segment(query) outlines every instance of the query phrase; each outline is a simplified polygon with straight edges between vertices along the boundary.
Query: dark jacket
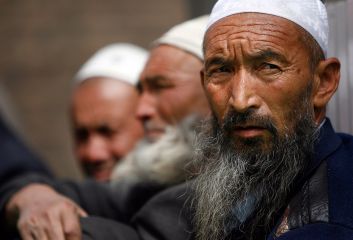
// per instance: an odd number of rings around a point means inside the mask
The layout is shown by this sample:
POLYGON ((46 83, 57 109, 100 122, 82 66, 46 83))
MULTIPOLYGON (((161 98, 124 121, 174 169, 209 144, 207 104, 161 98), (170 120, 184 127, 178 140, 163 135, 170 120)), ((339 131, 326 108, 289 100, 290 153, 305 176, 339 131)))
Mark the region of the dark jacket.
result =
MULTIPOLYGON (((321 131, 319 142, 315 150, 315 157, 311 166, 312 172, 309 176, 309 178, 303 185, 301 189, 295 196, 290 203, 293 208, 301 209, 294 216, 294 221, 292 221, 294 228, 279 237, 280 240, 299 239, 306 240, 318 239, 322 240, 329 239, 342 239, 346 240, 353 239, 353 209, 352 205, 353 199, 353 136, 345 134, 336 134, 333 129, 328 119, 321 131)), ((273 239, 273 236, 269 236, 268 239, 273 239)))

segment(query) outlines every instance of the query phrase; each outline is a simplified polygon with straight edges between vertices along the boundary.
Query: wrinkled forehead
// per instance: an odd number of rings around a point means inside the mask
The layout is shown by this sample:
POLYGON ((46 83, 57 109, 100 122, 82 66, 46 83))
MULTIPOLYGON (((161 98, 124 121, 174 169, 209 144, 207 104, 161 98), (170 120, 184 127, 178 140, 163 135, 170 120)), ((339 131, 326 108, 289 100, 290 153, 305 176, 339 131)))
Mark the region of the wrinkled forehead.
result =
POLYGON ((273 0, 269 1, 259 0, 218 0, 212 10, 207 27, 207 31, 215 24, 222 19, 235 14, 248 13, 259 13, 281 17, 290 20, 303 28, 311 35, 320 46, 326 57, 328 46, 328 30, 329 32, 327 13, 325 5, 319 0, 273 0))
POLYGON ((216 52, 220 52, 233 47, 232 45, 237 41, 243 41, 255 48, 258 43, 264 48, 276 49, 281 51, 293 45, 302 44, 302 36, 305 30, 296 24, 282 17, 259 13, 241 13, 228 16, 218 21, 207 30, 204 40, 204 52, 205 58, 216 52))
POLYGON ((194 73, 196 67, 202 64, 201 59, 194 55, 189 52, 174 46, 166 44, 161 44, 152 49, 148 60, 140 77, 140 82, 145 80, 147 78, 154 78, 158 77, 169 78, 173 76, 173 78, 181 75, 192 74, 194 73))

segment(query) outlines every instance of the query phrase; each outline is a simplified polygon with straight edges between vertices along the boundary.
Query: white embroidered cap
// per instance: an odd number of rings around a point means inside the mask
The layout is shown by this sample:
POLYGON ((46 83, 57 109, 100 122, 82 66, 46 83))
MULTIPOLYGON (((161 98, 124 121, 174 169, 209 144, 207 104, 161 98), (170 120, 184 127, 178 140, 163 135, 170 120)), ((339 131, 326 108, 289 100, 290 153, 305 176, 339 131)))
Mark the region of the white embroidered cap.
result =
POLYGON ((95 77, 106 77, 119 80, 133 85, 137 84, 139 76, 147 60, 148 52, 142 48, 128 43, 117 43, 106 46, 99 50, 83 65, 74 78, 75 83, 80 83, 90 78, 95 77))
POLYGON ((202 43, 208 20, 209 15, 205 15, 194 19, 192 19, 177 25, 172 28, 167 32, 160 38, 153 42, 152 46, 157 46, 161 44, 166 44, 177 47, 186 51, 190 53, 203 60, 202 43))
POLYGON ((328 48, 328 34, 329 28, 326 8, 324 4, 319 0, 265 0, 219 0, 215 5, 210 16, 207 28, 208 29, 217 21, 225 17, 239 13, 244 13, 248 12, 269 14, 285 18, 299 25, 314 37, 313 38, 318 42, 326 57, 328 48))

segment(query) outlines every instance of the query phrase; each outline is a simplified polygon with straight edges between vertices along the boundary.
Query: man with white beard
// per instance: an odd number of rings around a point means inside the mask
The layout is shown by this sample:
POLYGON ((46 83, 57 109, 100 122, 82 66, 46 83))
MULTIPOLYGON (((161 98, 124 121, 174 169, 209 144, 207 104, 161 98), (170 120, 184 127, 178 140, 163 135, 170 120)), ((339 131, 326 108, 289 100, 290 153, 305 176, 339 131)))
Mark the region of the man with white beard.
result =
POLYGON ((185 182, 189 177, 191 172, 195 171, 195 166, 190 163, 193 156, 193 148, 197 127, 210 111, 208 103, 200 83, 200 73, 203 58, 202 49, 202 42, 207 22, 209 16, 205 15, 176 25, 153 43, 149 58, 141 74, 139 83, 140 99, 136 114, 143 124, 144 128, 144 138, 138 145, 114 170, 111 184, 121 202, 120 208, 124 210, 124 216, 130 217, 150 198, 158 192, 170 186, 185 182))
POLYGON ((152 180, 159 183, 169 185, 184 181, 187 177, 186 165, 192 158, 192 147, 197 123, 210 112, 208 103, 200 84, 200 71, 202 67, 203 56, 202 51, 202 42, 207 22, 209 16, 202 16, 176 25, 153 43, 149 58, 144 69, 141 74, 139 83, 140 99, 136 115, 143 124, 144 128, 144 139, 139 145, 115 170, 112 177, 114 183, 121 179, 129 181, 134 179, 140 182, 152 180))

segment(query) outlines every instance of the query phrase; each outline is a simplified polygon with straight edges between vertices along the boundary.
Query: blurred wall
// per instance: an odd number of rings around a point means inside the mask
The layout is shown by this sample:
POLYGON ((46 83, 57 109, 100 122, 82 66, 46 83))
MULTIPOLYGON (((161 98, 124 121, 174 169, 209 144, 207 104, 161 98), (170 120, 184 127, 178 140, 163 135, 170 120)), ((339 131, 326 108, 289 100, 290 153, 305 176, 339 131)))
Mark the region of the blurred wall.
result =
POLYGON ((214 4, 216 3, 216 0, 185 0, 189 7, 189 12, 191 16, 196 17, 201 15, 210 13, 214 4))
MULTIPOLYGON (((65 0, 57 1, 35 0, 0 0, 0 78, 2 90, 6 89, 6 103, 10 100, 14 111, 8 110, 13 113, 11 118, 16 120, 17 130, 21 132, 29 143, 42 157, 48 161, 50 167, 61 177, 80 178, 80 173, 72 155, 72 145, 68 113, 68 101, 70 94, 71 79, 83 62, 100 47, 113 42, 131 42, 147 48, 150 42, 159 36, 171 26, 189 18, 190 13, 184 0, 151 0, 147 1, 133 0, 126 1, 120 0, 107 0, 103 1, 87 0, 65 0)), ((2 101, 5 108, 9 109, 9 105, 2 101)))
POLYGON ((341 78, 338 90, 328 106, 328 115, 333 123, 334 126, 337 131, 346 132, 353 134, 353 66, 352 68, 353 60, 353 0, 331 0, 327 2, 329 22, 330 26, 329 47, 328 55, 338 57, 341 62, 341 78))

